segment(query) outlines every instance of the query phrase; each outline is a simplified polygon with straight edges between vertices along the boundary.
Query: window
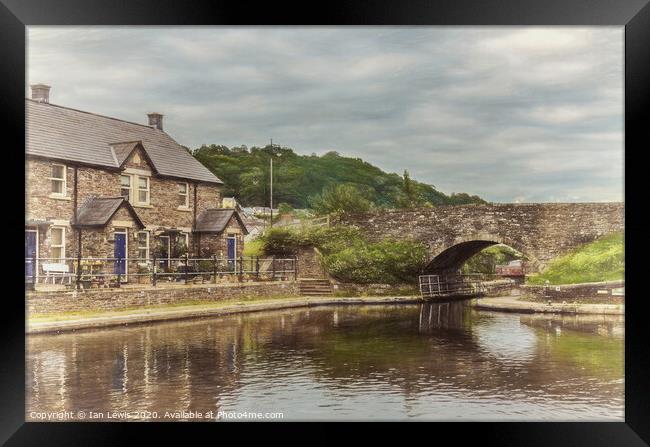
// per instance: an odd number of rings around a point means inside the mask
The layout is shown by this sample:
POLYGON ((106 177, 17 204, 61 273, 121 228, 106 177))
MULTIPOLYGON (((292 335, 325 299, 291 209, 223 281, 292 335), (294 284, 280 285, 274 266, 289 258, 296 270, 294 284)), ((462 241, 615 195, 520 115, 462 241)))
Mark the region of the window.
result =
POLYGON ((184 245, 186 254, 189 254, 189 233, 185 232, 181 232, 178 236, 177 241, 177 243, 180 247, 180 245, 184 245))
POLYGON ((59 227, 53 227, 51 230, 51 257, 54 258, 52 262, 64 262, 65 254, 65 228, 59 227))
POLYGON ((148 262, 149 256, 149 233, 146 231, 142 231, 137 233, 138 245, 138 254, 139 262, 144 263, 148 262))
POLYGON ((125 198, 128 202, 130 200, 131 196, 131 176, 127 175, 121 175, 120 178, 120 182, 121 188, 120 192, 121 196, 125 198))
POLYGON ((189 192, 188 183, 178 183, 179 199, 179 206, 182 207, 188 208, 189 206, 189 192))
POLYGON ((138 177, 138 203, 143 204, 149 204, 149 178, 145 177, 138 177))
POLYGON ((53 164, 51 168, 51 190, 52 194, 60 196, 66 196, 66 166, 58 164, 53 164))

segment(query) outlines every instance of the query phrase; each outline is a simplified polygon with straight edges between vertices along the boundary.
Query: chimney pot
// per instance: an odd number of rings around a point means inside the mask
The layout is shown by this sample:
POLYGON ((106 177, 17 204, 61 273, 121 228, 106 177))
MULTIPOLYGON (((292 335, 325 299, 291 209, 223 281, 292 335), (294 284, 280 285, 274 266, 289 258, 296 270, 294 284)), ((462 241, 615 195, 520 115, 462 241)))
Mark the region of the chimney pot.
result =
POLYGON ((151 113, 147 114, 148 118, 149 125, 154 127, 162 131, 163 129, 163 115, 159 113, 151 113))
POLYGON ((50 86, 43 84, 34 84, 29 87, 31 87, 32 95, 32 99, 38 101, 38 102, 49 103, 49 98, 50 86))

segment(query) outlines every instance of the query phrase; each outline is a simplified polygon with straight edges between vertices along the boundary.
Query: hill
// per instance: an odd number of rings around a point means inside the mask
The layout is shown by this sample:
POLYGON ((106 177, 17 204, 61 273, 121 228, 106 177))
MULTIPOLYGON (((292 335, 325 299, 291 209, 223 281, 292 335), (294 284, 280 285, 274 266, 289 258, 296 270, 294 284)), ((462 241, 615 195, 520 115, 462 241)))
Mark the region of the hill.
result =
POLYGON ((295 208, 309 208, 313 198, 322 193, 323 189, 331 185, 342 184, 354 185, 376 206, 392 208, 403 207, 407 203, 439 205, 477 203, 485 203, 481 198, 463 193, 447 195, 436 190, 434 186, 408 179, 394 173, 387 173, 359 158, 344 157, 335 152, 329 152, 321 156, 296 154, 291 148, 272 146, 247 148, 246 146, 228 148, 221 145, 205 145, 192 151, 193 155, 216 175, 225 182, 224 197, 233 196, 245 206, 269 206, 269 158, 274 153, 274 206, 284 202, 295 208), (405 189, 411 201, 405 201, 405 189))

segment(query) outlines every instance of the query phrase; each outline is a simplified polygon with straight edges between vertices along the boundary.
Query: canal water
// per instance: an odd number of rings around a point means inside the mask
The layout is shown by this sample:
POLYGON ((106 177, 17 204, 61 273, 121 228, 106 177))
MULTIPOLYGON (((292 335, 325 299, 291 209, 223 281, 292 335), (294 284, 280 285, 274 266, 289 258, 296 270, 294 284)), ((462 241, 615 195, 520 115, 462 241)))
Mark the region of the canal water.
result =
POLYGON ((571 316, 529 315, 478 311, 461 302, 439 304, 348 306, 305 308, 51 335, 27 336, 26 420, 328 420, 396 420, 411 419, 448 421, 605 420, 623 421, 624 413, 623 317, 592 315, 571 316))

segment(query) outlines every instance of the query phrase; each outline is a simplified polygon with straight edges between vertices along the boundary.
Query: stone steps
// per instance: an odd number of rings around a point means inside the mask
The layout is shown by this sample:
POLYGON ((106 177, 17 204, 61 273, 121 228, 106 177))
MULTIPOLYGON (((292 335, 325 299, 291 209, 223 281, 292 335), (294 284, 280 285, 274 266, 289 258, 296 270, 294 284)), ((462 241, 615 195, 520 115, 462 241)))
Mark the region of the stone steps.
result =
POLYGON ((319 279, 303 278, 298 280, 299 289, 300 295, 313 296, 325 296, 332 295, 332 287, 330 282, 326 279, 319 279))

